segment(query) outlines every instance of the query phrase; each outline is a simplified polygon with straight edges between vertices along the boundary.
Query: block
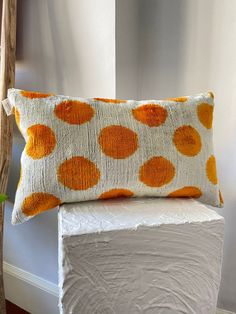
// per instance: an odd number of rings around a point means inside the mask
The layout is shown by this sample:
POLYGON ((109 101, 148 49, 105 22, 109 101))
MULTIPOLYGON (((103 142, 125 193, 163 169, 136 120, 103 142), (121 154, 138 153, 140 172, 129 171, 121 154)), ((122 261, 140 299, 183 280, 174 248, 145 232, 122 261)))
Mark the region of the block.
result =
POLYGON ((60 299, 60 313, 87 314, 172 314, 176 313, 215 314, 221 275, 222 254, 224 226, 224 219, 214 211, 194 200, 186 199, 137 199, 97 201, 63 205, 59 211, 59 277, 60 299))

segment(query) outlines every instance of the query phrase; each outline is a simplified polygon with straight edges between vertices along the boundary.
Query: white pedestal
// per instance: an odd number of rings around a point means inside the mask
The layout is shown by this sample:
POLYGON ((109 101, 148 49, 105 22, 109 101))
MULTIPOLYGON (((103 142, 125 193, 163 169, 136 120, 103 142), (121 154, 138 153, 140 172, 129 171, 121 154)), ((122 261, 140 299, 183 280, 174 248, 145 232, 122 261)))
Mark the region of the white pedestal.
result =
POLYGON ((131 200, 97 201, 64 205, 59 212, 59 271, 60 303, 61 313, 86 314, 173 314, 178 313, 215 314, 221 270, 224 222, 223 218, 205 206, 193 200, 157 199, 129 199, 131 200))

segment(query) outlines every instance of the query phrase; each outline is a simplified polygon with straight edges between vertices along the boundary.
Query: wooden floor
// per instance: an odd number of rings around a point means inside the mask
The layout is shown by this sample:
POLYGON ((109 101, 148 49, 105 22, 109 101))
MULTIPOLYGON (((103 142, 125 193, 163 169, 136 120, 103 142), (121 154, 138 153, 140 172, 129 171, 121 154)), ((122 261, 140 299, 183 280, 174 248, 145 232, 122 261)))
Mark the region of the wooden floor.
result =
POLYGON ((29 314, 31 313, 27 312, 24 310, 20 308, 14 304, 8 301, 6 301, 6 309, 7 314, 29 314))

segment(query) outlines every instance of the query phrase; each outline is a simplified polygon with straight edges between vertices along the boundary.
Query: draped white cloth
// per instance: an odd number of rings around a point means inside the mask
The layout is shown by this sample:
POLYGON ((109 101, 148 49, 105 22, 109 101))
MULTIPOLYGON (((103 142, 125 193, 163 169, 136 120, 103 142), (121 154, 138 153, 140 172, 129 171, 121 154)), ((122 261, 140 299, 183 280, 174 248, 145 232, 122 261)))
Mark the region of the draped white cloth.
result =
POLYGON ((128 200, 97 201, 63 205, 59 211, 59 265, 60 309, 62 314, 79 313, 83 314, 100 313, 132 314, 141 313, 169 314, 178 313, 215 314, 221 273, 224 219, 220 216, 195 200, 159 199, 132 199, 128 200))

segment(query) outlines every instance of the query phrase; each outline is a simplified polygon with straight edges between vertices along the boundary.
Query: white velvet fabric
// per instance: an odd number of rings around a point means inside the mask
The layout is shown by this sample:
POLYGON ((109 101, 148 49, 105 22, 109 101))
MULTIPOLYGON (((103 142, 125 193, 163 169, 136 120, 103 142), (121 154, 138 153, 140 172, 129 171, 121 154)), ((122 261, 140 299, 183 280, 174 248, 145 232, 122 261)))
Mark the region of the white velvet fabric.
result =
POLYGON ((130 200, 97 201, 63 205, 59 212, 59 275, 60 297, 60 311, 64 314, 136 314, 140 313, 155 314, 193 313, 200 314, 215 314, 221 271, 224 222, 223 218, 210 209, 194 200, 156 199, 134 199, 130 200))
POLYGON ((220 197, 213 146, 213 133, 212 124, 214 105, 214 100, 211 93, 206 93, 174 99, 156 100, 106 100, 99 98, 88 99, 60 95, 44 94, 13 89, 8 90, 8 100, 15 115, 17 124, 25 140, 26 145, 21 157, 21 177, 16 194, 12 218, 12 224, 23 223, 38 214, 55 207, 60 204, 108 198, 119 196, 147 197, 191 196, 206 204, 219 207, 223 205, 220 197))

